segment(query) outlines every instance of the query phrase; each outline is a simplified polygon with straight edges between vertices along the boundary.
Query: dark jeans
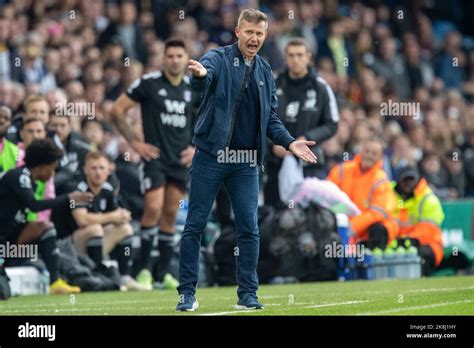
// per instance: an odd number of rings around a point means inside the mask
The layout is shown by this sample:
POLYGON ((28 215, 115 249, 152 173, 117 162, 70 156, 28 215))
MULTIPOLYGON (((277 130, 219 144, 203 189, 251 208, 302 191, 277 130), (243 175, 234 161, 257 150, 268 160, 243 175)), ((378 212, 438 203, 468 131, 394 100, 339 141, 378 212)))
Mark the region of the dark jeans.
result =
POLYGON ((179 285, 178 294, 194 295, 198 279, 199 259, 201 240, 215 198, 222 183, 224 184, 229 195, 235 219, 237 238, 237 248, 233 249, 236 257, 236 272, 239 298, 246 294, 256 294, 258 287, 257 267, 259 251, 259 233, 257 221, 258 198, 259 186, 258 166, 251 167, 249 163, 218 163, 216 157, 201 150, 197 149, 193 159, 190 171, 190 183, 189 206, 186 222, 181 241, 180 252, 179 285))

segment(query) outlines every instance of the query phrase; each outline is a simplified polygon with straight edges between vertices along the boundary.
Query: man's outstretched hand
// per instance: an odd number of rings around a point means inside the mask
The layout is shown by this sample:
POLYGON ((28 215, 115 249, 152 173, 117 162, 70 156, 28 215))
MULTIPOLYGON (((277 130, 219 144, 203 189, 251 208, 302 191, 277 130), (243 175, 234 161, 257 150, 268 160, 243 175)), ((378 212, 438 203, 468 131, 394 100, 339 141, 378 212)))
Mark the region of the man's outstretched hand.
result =
POLYGON ((299 158, 307 162, 311 163, 315 163, 317 162, 317 158, 314 153, 313 153, 309 147, 310 146, 314 145, 317 143, 315 141, 301 140, 295 140, 290 144, 289 149, 291 152, 299 158))
POLYGON ((207 72, 206 68, 200 63, 198 61, 190 59, 188 63, 188 68, 191 74, 197 77, 202 77, 206 76, 207 72))

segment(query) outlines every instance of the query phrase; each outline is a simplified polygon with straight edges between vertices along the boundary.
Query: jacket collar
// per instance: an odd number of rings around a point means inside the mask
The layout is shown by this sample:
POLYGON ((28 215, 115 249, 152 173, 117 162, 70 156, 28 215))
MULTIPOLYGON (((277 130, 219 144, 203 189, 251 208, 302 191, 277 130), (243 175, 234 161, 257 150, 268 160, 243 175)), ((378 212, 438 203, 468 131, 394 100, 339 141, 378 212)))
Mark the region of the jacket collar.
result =
POLYGON ((417 196, 421 196, 426 194, 430 192, 431 190, 425 178, 421 178, 417 184, 414 190, 414 195, 417 196))
MULTIPOLYGON (((314 67, 310 65, 308 65, 308 72, 304 77, 300 78, 301 80, 307 78, 309 78, 316 79, 318 75, 314 67)), ((290 79, 288 66, 284 68, 283 73, 286 77, 286 78, 290 79)))

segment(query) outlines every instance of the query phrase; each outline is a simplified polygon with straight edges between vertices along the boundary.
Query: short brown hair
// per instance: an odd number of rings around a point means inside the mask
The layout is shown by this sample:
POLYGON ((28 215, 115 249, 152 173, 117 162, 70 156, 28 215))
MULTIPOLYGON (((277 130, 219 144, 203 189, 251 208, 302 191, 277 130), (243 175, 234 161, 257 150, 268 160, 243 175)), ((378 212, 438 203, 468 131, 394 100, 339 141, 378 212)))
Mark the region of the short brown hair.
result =
POLYGON ((29 118, 23 121, 21 125, 21 129, 19 130, 23 130, 28 124, 35 122, 39 122, 44 126, 43 122, 38 118, 34 117, 33 118, 29 118))
POLYGON ((30 95, 24 102, 23 107, 24 105, 24 110, 26 111, 28 107, 31 103, 39 102, 43 101, 47 103, 49 108, 49 105, 45 97, 44 97, 40 95, 30 95))
POLYGON ((305 39, 296 37, 298 38, 293 38, 289 40, 286 46, 285 51, 286 52, 289 46, 303 46, 305 47, 307 52, 310 53, 311 53, 311 51, 308 43, 305 39))
POLYGON ((106 159, 109 163, 109 159, 108 156, 104 153, 100 151, 92 151, 88 152, 85 158, 84 163, 88 162, 90 160, 96 160, 102 158, 106 159))
POLYGON ((268 23, 268 16, 264 13, 258 10, 251 8, 250 9, 246 9, 241 12, 238 19, 238 27, 240 27, 242 19, 250 23, 258 24, 259 23, 263 21, 267 23, 268 23))

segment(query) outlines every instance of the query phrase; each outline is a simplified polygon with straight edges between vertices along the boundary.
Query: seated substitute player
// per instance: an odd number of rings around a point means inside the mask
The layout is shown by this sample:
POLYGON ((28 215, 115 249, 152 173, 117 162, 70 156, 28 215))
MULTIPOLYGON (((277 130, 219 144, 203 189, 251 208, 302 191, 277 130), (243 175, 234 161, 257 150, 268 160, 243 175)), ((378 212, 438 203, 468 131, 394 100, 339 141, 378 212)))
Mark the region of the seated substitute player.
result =
POLYGON ((53 174, 62 155, 61 151, 49 140, 35 140, 26 148, 25 161, 25 166, 13 169, 7 172, 0 181, 0 243, 8 242, 18 244, 37 243, 40 255, 50 274, 50 294, 56 294, 75 293, 80 292, 80 288, 68 285, 58 274, 58 250, 56 240, 56 229, 52 223, 43 221, 27 222, 27 215, 31 212, 37 212, 62 206, 68 207, 72 201, 78 204, 84 204, 92 200, 92 194, 77 191, 49 200, 35 200, 35 186, 37 181, 47 182, 53 174))
POLYGON ((81 192, 89 192, 93 194, 93 202, 88 205, 76 205, 71 211, 76 227, 73 233, 73 239, 78 252, 87 253, 100 269, 105 254, 117 259, 121 276, 121 285, 127 290, 148 290, 133 279, 130 275, 131 271, 131 237, 134 231, 130 224, 131 214, 128 210, 118 207, 116 189, 107 180, 110 174, 110 164, 105 154, 98 152, 89 152, 86 156, 83 170, 85 178, 77 184, 77 190, 81 192))
POLYGON ((191 92, 188 77, 184 75, 189 58, 183 40, 171 39, 165 43, 163 73, 159 71, 147 74, 132 84, 127 91, 118 98, 112 109, 113 120, 121 133, 144 161, 144 177, 145 207, 141 222, 142 247, 140 269, 137 280, 145 286, 151 287, 153 282, 151 271, 153 270, 150 256, 155 244, 156 237, 159 230, 158 243, 159 257, 157 271, 154 275, 163 288, 177 288, 177 282, 168 272, 169 266, 173 251, 172 244, 176 215, 180 202, 183 198, 189 176, 187 167, 191 164, 195 149, 191 144, 192 127, 198 100, 197 95, 191 92), (125 115, 135 104, 140 102, 144 137, 144 142, 138 138, 126 123, 125 115))

